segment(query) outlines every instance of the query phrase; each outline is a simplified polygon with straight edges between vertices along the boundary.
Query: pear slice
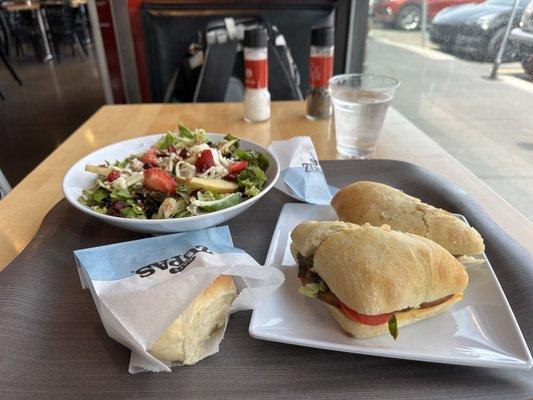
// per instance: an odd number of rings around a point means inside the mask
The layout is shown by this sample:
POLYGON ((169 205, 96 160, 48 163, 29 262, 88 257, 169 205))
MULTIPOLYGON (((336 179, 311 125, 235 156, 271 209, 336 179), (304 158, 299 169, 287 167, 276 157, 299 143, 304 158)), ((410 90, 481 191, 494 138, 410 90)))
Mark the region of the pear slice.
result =
POLYGON ((107 176, 113 169, 110 167, 105 167, 87 164, 85 167, 85 171, 88 172, 95 173, 95 174, 107 176))
POLYGON ((175 178, 178 183, 186 185, 192 188, 197 189, 206 190, 215 193, 232 193, 237 192, 238 186, 235 182, 229 181, 222 179, 214 179, 195 177, 191 178, 177 177, 175 178))

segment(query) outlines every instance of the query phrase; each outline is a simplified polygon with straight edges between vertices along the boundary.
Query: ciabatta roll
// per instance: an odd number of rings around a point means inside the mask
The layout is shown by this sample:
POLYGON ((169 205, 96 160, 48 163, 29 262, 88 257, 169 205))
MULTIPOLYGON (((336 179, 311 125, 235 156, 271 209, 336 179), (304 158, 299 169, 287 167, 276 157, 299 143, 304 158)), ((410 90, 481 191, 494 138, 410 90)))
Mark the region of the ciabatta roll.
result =
POLYGON ((360 224, 370 223, 375 226, 388 225, 394 230, 415 234, 429 239, 439 244, 454 255, 470 255, 484 252, 484 243, 482 237, 476 230, 457 218, 449 212, 424 203, 419 199, 408 195, 392 187, 376 182, 361 181, 345 186, 333 198, 331 204, 335 210, 340 220, 360 224))
POLYGON ((299 275, 303 285, 301 292, 307 295, 314 295, 325 302, 328 310, 345 331, 358 338, 370 337, 383 334, 389 330, 389 321, 393 314, 399 327, 430 317, 444 311, 461 299, 468 282, 468 276, 463 265, 445 249, 433 241, 419 236, 392 230, 388 227, 375 227, 370 225, 342 224, 337 221, 323 222, 309 221, 296 226, 291 235, 293 242, 291 250, 299 265, 299 275))
POLYGON ((205 342, 211 338, 215 332, 224 327, 228 319, 229 312, 236 295, 236 288, 232 277, 221 275, 190 304, 185 310, 150 347, 149 352, 155 357, 162 361, 176 361, 189 365, 193 364, 205 357, 204 346, 205 342))

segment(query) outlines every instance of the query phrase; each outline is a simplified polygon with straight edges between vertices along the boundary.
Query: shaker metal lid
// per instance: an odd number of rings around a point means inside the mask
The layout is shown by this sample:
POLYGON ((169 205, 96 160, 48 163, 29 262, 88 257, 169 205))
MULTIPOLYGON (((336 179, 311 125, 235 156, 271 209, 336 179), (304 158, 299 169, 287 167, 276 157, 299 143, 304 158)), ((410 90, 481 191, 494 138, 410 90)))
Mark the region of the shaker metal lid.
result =
POLYGON ((261 27, 257 27, 255 28, 247 29, 244 33, 244 47, 258 48, 267 47, 267 32, 265 28, 261 27))
POLYGON ((328 47, 334 45, 334 28, 329 26, 320 26, 318 27, 313 27, 311 31, 311 46, 328 47))

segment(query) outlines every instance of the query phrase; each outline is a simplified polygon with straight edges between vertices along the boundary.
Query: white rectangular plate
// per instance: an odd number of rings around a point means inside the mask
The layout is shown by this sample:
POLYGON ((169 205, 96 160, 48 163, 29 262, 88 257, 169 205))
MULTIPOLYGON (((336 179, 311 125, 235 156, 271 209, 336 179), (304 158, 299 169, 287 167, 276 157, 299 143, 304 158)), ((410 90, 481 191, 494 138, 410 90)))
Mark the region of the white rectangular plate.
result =
POLYGON ((399 336, 396 341, 389 335, 366 339, 355 339, 345 334, 318 300, 306 298, 298 293, 299 281, 294 261, 290 253, 290 232, 299 223, 308 220, 332 220, 337 218, 331 206, 289 203, 284 205, 279 217, 265 263, 269 265, 280 266, 286 277, 285 284, 253 311, 249 329, 251 336, 255 338, 303 346, 347 352, 395 358, 484 367, 529 369, 532 365, 531 355, 511 309, 489 262, 484 254, 480 257, 486 262, 467 265, 469 281, 463 300, 453 305, 449 311, 432 318, 399 329, 399 336))

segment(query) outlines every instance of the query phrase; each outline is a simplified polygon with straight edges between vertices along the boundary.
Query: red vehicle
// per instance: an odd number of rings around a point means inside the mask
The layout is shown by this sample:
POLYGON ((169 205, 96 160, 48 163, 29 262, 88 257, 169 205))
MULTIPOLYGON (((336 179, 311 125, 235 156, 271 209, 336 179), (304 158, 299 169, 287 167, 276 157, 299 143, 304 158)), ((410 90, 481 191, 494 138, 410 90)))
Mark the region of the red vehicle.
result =
MULTIPOLYGON (((394 25, 396 28, 404 30, 415 30, 420 28, 422 11, 422 0, 370 0, 371 4, 371 12, 374 18, 374 21, 394 25)), ((452 6, 469 3, 478 3, 482 0, 428 0, 428 21, 431 21, 437 12, 447 7, 452 6)))

